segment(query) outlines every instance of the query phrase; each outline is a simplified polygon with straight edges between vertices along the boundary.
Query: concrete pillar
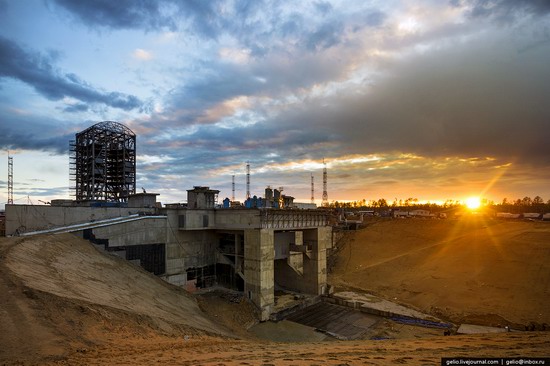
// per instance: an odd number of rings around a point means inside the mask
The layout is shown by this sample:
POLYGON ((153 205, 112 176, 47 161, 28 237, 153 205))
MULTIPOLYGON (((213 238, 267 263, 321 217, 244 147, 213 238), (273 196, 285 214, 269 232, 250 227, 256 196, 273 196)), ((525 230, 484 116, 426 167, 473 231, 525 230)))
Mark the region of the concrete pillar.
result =
POLYGON ((274 231, 270 229, 249 229, 244 231, 244 265, 245 287, 245 293, 260 310, 262 321, 268 320, 274 305, 274 258, 275 254, 274 243, 274 231))
POLYGON ((303 280, 306 282, 305 286, 308 290, 308 292, 319 295, 325 293, 327 282, 326 257, 326 248, 329 244, 331 240, 332 227, 320 227, 319 228, 310 230, 304 230, 303 239, 305 245, 311 245, 311 252, 308 259, 304 258, 303 280))

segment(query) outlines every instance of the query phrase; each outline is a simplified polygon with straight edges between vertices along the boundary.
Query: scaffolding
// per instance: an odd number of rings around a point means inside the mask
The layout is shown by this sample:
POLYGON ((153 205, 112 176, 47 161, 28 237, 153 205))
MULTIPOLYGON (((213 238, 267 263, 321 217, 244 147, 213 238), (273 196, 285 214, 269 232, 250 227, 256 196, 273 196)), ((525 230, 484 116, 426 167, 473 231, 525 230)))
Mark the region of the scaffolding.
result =
POLYGON ((136 136, 129 128, 117 122, 105 121, 96 124, 83 131, 76 134, 75 140, 71 141, 70 170, 73 192, 77 201, 96 201, 127 202, 129 194, 135 194, 136 184, 136 136))

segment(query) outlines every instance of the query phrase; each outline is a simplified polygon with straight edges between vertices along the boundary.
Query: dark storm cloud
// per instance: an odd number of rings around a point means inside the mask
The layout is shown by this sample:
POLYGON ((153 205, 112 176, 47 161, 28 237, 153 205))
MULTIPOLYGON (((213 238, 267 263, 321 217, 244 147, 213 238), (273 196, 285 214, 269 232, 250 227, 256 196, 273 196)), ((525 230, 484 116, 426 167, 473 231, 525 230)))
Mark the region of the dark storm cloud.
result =
POLYGON ((5 150, 10 150, 21 149, 47 151, 62 154, 66 154, 69 149, 69 141, 74 139, 74 132, 70 133, 67 132, 75 129, 68 123, 46 117, 11 113, 5 110, 0 111, 3 118, 1 127, 0 140, 0 149, 5 150))
POLYGON ((26 50, 7 38, 0 36, 0 78, 11 78, 19 80, 31 86, 44 97, 50 100, 56 101, 66 97, 71 97, 86 103, 100 103, 115 108, 119 108, 128 111, 138 108, 143 104, 137 97, 117 92, 100 92, 74 74, 62 74, 52 64, 52 56, 26 50))
POLYGON ((128 29, 143 29, 147 30, 154 29, 167 28, 171 30, 176 30, 176 25, 172 18, 163 14, 162 7, 166 2, 160 1, 138 0, 119 0, 115 1, 109 0, 55 0, 55 2, 77 16, 81 21, 90 26, 101 26, 113 28, 128 29))
MULTIPOLYGON (((92 27, 98 26, 115 29, 127 29, 156 30, 167 29, 174 31, 181 27, 178 19, 187 19, 191 24, 190 29, 195 33, 211 38, 217 38, 224 23, 219 20, 218 14, 221 8, 229 5, 219 1, 210 1, 190 0, 186 1, 166 0, 151 1, 147 0, 120 0, 116 1, 106 0, 53 0, 74 15, 85 24, 92 27)), ((254 8, 259 6, 260 1, 237 1, 235 7, 241 14, 245 15, 254 8)))
POLYGON ((352 90, 335 97, 312 100, 278 117, 278 126, 283 129, 298 122, 315 129, 332 131, 342 143, 339 153, 389 152, 393 151, 412 152, 434 156, 505 156, 527 162, 550 162, 550 108, 546 100, 550 92, 550 66, 545 60, 550 59, 550 47, 540 47, 521 53, 511 45, 512 39, 506 34, 494 37, 434 50, 415 57, 406 58, 387 71, 390 76, 380 79, 370 88, 365 88, 359 96, 352 90))
POLYGON ((465 5, 470 8, 468 15, 475 19, 491 18, 504 23, 509 23, 513 21, 519 16, 525 14, 536 16, 542 16, 548 14, 550 11, 550 1, 546 0, 460 0, 453 0, 450 2, 454 5, 465 5))

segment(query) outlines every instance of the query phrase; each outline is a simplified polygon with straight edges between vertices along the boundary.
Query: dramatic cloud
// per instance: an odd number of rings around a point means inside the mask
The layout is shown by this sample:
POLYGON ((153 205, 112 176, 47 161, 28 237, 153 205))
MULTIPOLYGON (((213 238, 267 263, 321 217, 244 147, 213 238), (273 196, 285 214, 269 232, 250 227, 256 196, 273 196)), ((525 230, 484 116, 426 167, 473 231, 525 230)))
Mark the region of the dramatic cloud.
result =
POLYGON ((103 92, 97 90, 74 74, 61 74, 51 63, 51 57, 34 52, 26 50, 7 38, 0 36, 0 78, 12 78, 17 79, 31 86, 47 99, 56 101, 66 97, 71 97, 86 103, 100 103, 114 108, 118 108, 129 111, 140 107, 142 103, 137 97, 117 92, 103 92))
POLYGON ((0 147, 30 150, 47 150, 64 154, 75 132, 101 120, 116 120, 129 126, 138 136, 138 178, 149 191, 157 190, 171 200, 185 200, 185 190, 193 185, 209 185, 229 194, 231 174, 238 177, 237 191, 243 191, 245 161, 252 163, 254 194, 260 194, 266 184, 285 186, 285 193, 308 199, 310 174, 314 173, 319 190, 324 157, 329 169, 329 199, 346 199, 417 196, 430 199, 455 198, 473 194, 550 196, 546 185, 550 177, 550 108, 546 100, 550 90, 550 6, 547 1, 465 0, 411 2, 398 0, 343 3, 336 1, 145 1, 85 1, 51 0, 31 8, 23 2, 5 4, 4 30, 0 31, 0 112, 2 116, 0 147), (106 92, 90 85, 105 85, 122 92, 106 92), (10 19, 27 19, 27 29, 10 19), (50 52, 58 49, 62 58, 50 52))
MULTIPOLYGON (((78 131, 78 127, 71 126, 69 122, 34 115, 26 113, 15 113, 4 108, 0 108, 0 112, 2 116, 2 120, 0 124, 1 131, 0 136, 0 150, 17 150, 21 149, 26 150, 48 151, 60 154, 67 154, 69 149, 69 141, 74 140, 74 133, 78 131)), ((84 126, 84 123, 79 126, 84 126)))
POLYGON ((92 26, 102 26, 115 28, 132 29, 143 29, 148 30, 164 28, 175 30, 176 26, 172 19, 164 14, 163 5, 169 3, 162 1, 157 2, 145 0, 119 0, 115 1, 105 0, 54 0, 61 6, 70 11, 86 24, 92 26))
POLYGON ((500 22, 508 23, 525 14, 537 16, 543 16, 550 12, 550 2, 543 0, 526 0, 522 1, 510 0, 451 0, 451 4, 470 7, 468 13, 471 17, 483 19, 484 18, 490 17, 500 22))

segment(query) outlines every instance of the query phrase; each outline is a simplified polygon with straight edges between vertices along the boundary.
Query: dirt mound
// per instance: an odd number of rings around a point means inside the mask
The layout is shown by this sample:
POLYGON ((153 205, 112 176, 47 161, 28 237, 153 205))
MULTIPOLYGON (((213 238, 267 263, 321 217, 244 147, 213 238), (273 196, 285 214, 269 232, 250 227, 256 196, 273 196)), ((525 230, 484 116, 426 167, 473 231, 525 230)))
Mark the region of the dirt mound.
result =
POLYGON ((507 222, 475 217, 470 217, 458 220, 387 220, 374 222, 365 229, 357 232, 339 253, 333 272, 328 280, 337 287, 364 290, 401 303, 411 305, 419 310, 459 322, 475 319, 476 323, 486 325, 510 325, 521 328, 531 324, 550 324, 548 305, 550 298, 550 224, 541 222, 507 222))
POLYGON ((0 291, 8 296, 2 296, 0 318, 3 330, 0 334, 0 362, 15 359, 32 360, 57 359, 76 349, 85 349, 116 341, 113 337, 147 338, 152 335, 199 337, 210 335, 229 336, 229 332, 204 316, 194 299, 184 291, 168 284, 136 266, 117 257, 101 253, 88 243, 69 234, 2 239, 0 243, 0 291))

